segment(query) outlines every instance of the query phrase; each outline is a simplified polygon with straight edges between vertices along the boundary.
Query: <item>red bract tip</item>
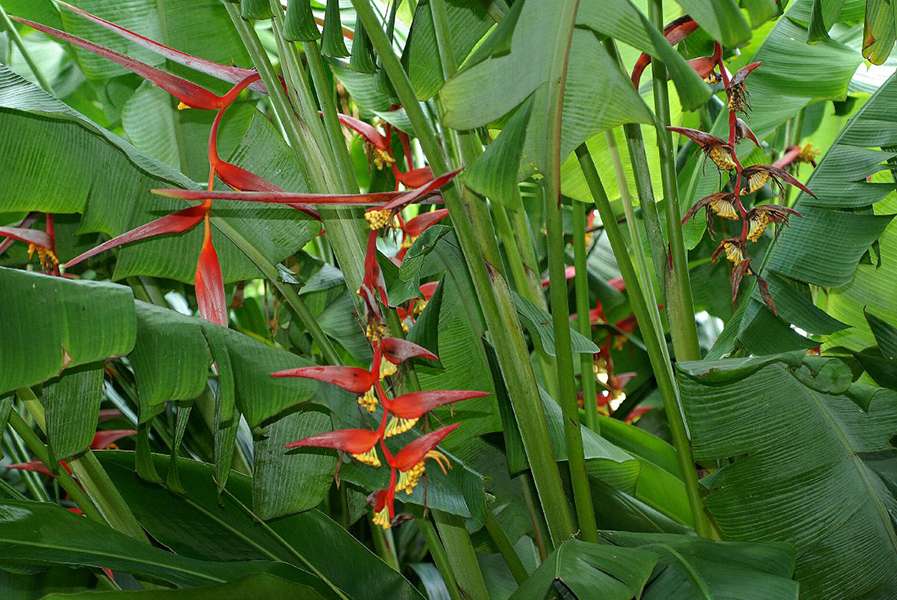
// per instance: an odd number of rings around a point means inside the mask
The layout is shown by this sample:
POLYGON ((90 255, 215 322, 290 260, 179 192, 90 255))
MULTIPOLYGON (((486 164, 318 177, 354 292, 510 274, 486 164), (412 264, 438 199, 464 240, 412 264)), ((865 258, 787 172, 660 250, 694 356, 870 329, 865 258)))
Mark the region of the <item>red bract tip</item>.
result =
POLYGON ((375 192, 363 194, 323 194, 280 192, 248 191, 220 191, 190 190, 175 188, 151 189, 151 193, 164 197, 195 201, 211 200, 240 201, 259 203, 292 205, 296 204, 330 206, 350 205, 367 206, 378 206, 398 197, 403 192, 375 192))
MULTIPOLYGON (((664 35, 666 39, 671 45, 675 45, 687 37, 698 28, 698 24, 688 15, 684 15, 667 24, 664 29, 664 35)), ((652 60, 651 56, 643 52, 639 57, 634 67, 631 77, 634 87, 638 88, 642 74, 652 60)))
POLYGON ((433 361, 439 360, 437 356, 425 348, 417 344, 400 338, 386 337, 381 342, 381 347, 384 357, 393 364, 400 364, 412 358, 421 358, 433 361))
POLYGON ((223 326, 227 326, 228 320, 228 312, 224 290, 222 274, 218 257, 212 242, 211 227, 208 218, 206 218, 203 245, 197 263, 195 275, 195 291, 200 315, 207 321, 223 326))
POLYGON ((706 79, 710 76, 717 64, 715 57, 711 56, 703 56, 688 61, 688 63, 691 67, 702 79, 706 79))
POLYGON ((388 140, 375 127, 365 122, 345 114, 339 113, 338 118, 341 124, 351 129, 360 135, 370 144, 379 150, 386 152, 390 150, 388 140))
POLYGON ((398 210, 432 193, 451 182, 461 171, 461 168, 442 175, 417 188, 410 191, 406 192, 382 207, 382 209, 391 210, 398 210))
POLYGON ((368 237, 368 241, 365 258, 365 267, 363 281, 363 288, 375 292, 384 306, 388 306, 388 298, 384 279, 377 258, 378 251, 376 246, 377 234, 376 230, 371 230, 368 237))
POLYGON ((418 236, 431 227, 449 216, 448 209, 440 209, 433 211, 420 214, 406 223, 402 228, 403 232, 413 237, 418 236))
POLYGON ((762 65, 762 62, 755 62, 747 65, 736 72, 730 81, 730 86, 736 86, 742 84, 748 76, 756 69, 762 65))
MULTIPOLYGON (((40 248, 48 249, 52 249, 52 243, 49 236, 44 231, 15 227, 0 227, 0 237, 5 237, 9 239, 33 245, 40 248)), ((0 252, 4 251, 9 246, 5 242, 3 247, 0 252)))
POLYGON ((443 427, 416 439, 400 450, 393 458, 392 465, 401 471, 407 471, 419 463, 426 457, 427 453, 431 451, 451 433, 459 427, 461 423, 456 423, 448 426, 443 427))
MULTIPOLYGON (((37 221, 39 213, 35 212, 30 213, 16 225, 13 228, 29 229, 33 223, 37 221)), ((6 251, 12 244, 15 240, 13 237, 9 236, 0 243, 0 254, 6 251)))
POLYGON ((486 392, 465 390, 442 390, 435 391, 414 392, 397 397, 387 402, 385 407, 395 416, 405 419, 418 419, 433 409, 444 405, 471 399, 480 398, 490 395, 486 392))
POLYGON ((45 25, 18 17, 10 17, 14 20, 62 41, 70 43, 87 51, 112 61, 150 81, 170 94, 187 106, 200 109, 217 110, 223 106, 223 98, 190 81, 163 71, 105 47, 93 43, 89 41, 45 25))
POLYGON ((430 300, 435 293, 439 285, 439 281, 434 281, 432 282, 428 282, 420 285, 419 290, 425 300, 430 300))
MULTIPOLYGON (((569 281, 575 277, 576 273, 575 266, 566 266, 565 269, 565 280, 569 281)), ((545 288, 549 287, 550 283, 550 278, 546 276, 541 282, 541 287, 545 288)))
POLYGON ((406 172, 401 171, 393 164, 393 171, 395 178, 407 188, 416 188, 425 185, 433 179, 433 171, 428 167, 423 167, 410 170, 406 172))
POLYGON ((703 148, 710 146, 725 146, 727 145, 726 141, 722 139, 702 131, 696 129, 672 126, 667 126, 668 130, 685 136, 693 141, 703 148))
POLYGON ((311 436, 300 440, 287 443, 285 447, 289 449, 304 447, 328 448, 339 450, 353 455, 366 453, 372 449, 379 439, 379 434, 376 430, 358 429, 346 429, 333 431, 311 436))
MULTIPOLYGON (((253 74, 253 70, 230 65, 225 65, 206 60, 202 58, 190 55, 165 45, 99 17, 61 0, 57 0, 57 5, 114 33, 173 62, 186 66, 192 69, 212 76, 224 81, 235 83, 245 79, 253 74)), ((266 86, 261 81, 255 80, 252 85, 253 89, 263 93, 267 92, 266 86)))
POLYGON ((193 228, 205 217, 206 209, 201 206, 194 206, 165 216, 145 224, 109 240, 74 258, 65 263, 64 268, 70 268, 91 257, 110 249, 137 241, 165 234, 181 233, 193 228))
POLYGON ((305 378, 330 383, 355 394, 362 394, 372 387, 376 379, 375 375, 364 369, 354 367, 336 366, 312 366, 274 372, 271 377, 280 378, 305 378))
POLYGON ((123 430, 101 430, 96 432, 92 440, 90 447, 93 449, 105 449, 119 440, 128 437, 138 434, 137 430, 129 429, 125 429, 123 430))

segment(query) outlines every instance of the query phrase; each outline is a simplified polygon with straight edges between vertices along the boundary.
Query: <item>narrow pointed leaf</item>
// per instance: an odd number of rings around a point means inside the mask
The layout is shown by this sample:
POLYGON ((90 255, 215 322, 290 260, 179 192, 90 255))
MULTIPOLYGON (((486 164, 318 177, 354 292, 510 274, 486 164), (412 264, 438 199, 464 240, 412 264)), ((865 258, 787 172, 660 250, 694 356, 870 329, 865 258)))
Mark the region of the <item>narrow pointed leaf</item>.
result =
POLYGON ((363 194, 320 194, 298 193, 278 191, 208 191, 171 188, 172 189, 156 189, 151 191, 160 196, 188 200, 217 200, 253 202, 275 204, 344 205, 379 205, 402 196, 406 192, 378 192, 363 194))
POLYGON ((311 41, 320 39, 321 34, 317 27, 311 7, 310 0, 289 0, 288 6, 285 17, 283 34, 285 39, 289 41, 311 41))
POLYGON ((326 0, 325 20, 322 34, 323 38, 321 49, 322 53, 326 56, 336 58, 349 56, 349 52, 343 39, 339 0, 326 0))

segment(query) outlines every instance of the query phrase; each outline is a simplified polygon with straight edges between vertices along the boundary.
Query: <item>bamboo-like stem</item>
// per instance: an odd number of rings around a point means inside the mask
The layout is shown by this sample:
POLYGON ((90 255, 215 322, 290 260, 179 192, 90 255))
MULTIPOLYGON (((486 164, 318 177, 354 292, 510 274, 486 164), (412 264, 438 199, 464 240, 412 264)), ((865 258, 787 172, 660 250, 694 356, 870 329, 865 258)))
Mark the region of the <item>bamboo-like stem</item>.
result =
POLYGON ((78 484, 67 472, 54 462, 45 446, 31 428, 22 418, 15 409, 10 411, 8 424, 23 441, 30 452, 54 474, 58 483, 85 514, 89 519, 106 525, 107 521, 90 498, 78 484))
POLYGON ((432 515, 441 539, 447 552, 449 565, 454 573, 457 584, 464 598, 468 598, 472 600, 489 600, 490 596, 481 571, 470 535, 467 530, 464 520, 457 516, 433 509, 432 515))
MULTIPOLYGON (((666 66, 656 58, 652 63, 653 89, 657 142, 661 171, 667 227, 669 261, 664 273, 667 307, 674 352, 678 362, 701 359, 694 313, 694 305, 690 283, 687 254, 682 232, 676 168, 671 133, 667 128, 671 120, 666 66)), ((663 0, 651 0, 649 7, 650 18, 659 31, 663 31, 663 0)))
POLYGON ((0 23, 2 27, 9 35, 12 41, 20 53, 41 87, 51 95, 53 92, 51 85, 33 59, 26 47, 22 38, 2 6, 0 4, 0 23))
MULTIPOLYGON (((586 338, 591 339, 591 325, 589 316, 590 306, 588 275, 587 267, 588 251, 586 244, 586 206, 583 202, 573 201, 573 217, 572 221, 575 273, 574 283, 577 315, 577 330, 586 338)), ((597 388, 593 371, 594 357, 589 354, 580 354, 580 375, 586 425, 594 431, 599 432, 599 428, 596 397, 597 388)))
POLYGON ((373 541, 377 553, 383 561, 396 571, 400 571, 400 567, 395 549, 388 539, 384 530, 378 526, 371 524, 371 532, 373 541))
POLYGON ((419 528, 424 537, 429 551, 434 560, 436 567, 442 576, 449 594, 451 600, 464 600, 464 597, 460 593, 456 579, 449 563, 449 558, 433 525, 426 516, 415 520, 419 528))
POLYGON ((585 145, 579 145, 576 152, 581 168, 600 215, 627 289, 629 300, 639 326, 664 405, 678 459, 697 533, 704 537, 712 537, 713 531, 712 526, 705 512, 690 445, 678 399, 678 390, 661 332, 656 327, 650 313, 651 307, 647 304, 627 249, 624 236, 613 214, 610 204, 594 163, 585 145))
POLYGON ((216 227, 238 247, 282 296, 318 345, 325 359, 332 364, 340 364, 339 356, 329 337, 324 333, 317 320, 294 289, 280 279, 276 267, 267 260, 262 253, 226 221, 217 217, 212 217, 213 221, 216 227))
POLYGON ((560 153, 563 101, 569 54, 579 1, 563 3, 559 19, 560 32, 551 51, 553 58, 548 78, 549 112, 547 119, 547 139, 543 185, 545 191, 543 200, 548 239, 548 259, 550 282, 550 301, 556 352, 558 399, 562 412, 569 472, 572 486, 577 519, 581 536, 585 541, 598 542, 597 525, 585 461, 575 382, 565 261, 565 245, 560 202, 560 153))
POLYGON ((485 527, 491 540, 499 551, 503 558, 516 582, 519 584, 524 582, 528 577, 528 573, 520 558, 507 535, 500 525, 491 508, 487 507, 485 514, 485 527))
MULTIPOLYGON (((525 339, 505 279, 496 271, 487 267, 483 249, 496 242, 478 238, 470 224, 472 218, 479 215, 478 207, 467 202, 455 184, 444 189, 444 196, 490 333, 492 337, 503 376, 506 382, 527 455, 552 538, 557 544, 574 533, 574 525, 553 453, 536 381, 530 362, 525 339)), ((438 174, 448 172, 448 166, 431 125, 421 109, 407 75, 395 54, 368 0, 352 0, 358 15, 404 108, 433 171, 438 174)))

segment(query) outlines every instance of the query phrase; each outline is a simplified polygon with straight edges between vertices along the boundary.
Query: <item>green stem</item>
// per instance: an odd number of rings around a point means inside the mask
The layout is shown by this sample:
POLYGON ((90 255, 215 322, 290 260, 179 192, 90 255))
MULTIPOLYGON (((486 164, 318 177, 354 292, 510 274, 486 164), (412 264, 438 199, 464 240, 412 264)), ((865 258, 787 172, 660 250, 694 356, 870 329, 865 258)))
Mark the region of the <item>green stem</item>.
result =
POLYGON ((490 596, 468 531, 464 520, 460 517, 436 510, 432 510, 432 515, 441 538, 448 555, 448 561, 463 597, 473 600, 488 600, 490 596))
POLYGON ((438 570, 442 576, 449 594, 451 600, 465 600, 459 590, 458 585, 453 572, 450 566, 448 556, 434 527, 427 517, 421 517, 416 520, 418 527, 423 535, 430 553, 438 570))
POLYGON ((485 525, 487 532, 504 559, 512 575, 517 583, 521 584, 528 578, 529 574, 507 535, 500 525, 491 508, 487 508, 485 512, 485 525))
POLYGON ((275 266, 254 246, 225 220, 213 216, 213 221, 216 227, 238 247, 262 273, 265 278, 275 287, 311 335, 313 340, 318 344, 325 359, 332 364, 340 364, 340 358, 330 339, 321 328, 318 321, 292 287, 281 280, 275 266))
MULTIPOLYGON (((678 362, 701 359, 694 313, 694 305, 689 277, 688 258, 682 232, 675 158, 671 133, 667 128, 671 120, 666 66, 656 58, 652 63, 655 120, 663 189, 670 257, 670 263, 664 271, 665 277, 667 307, 674 352, 678 362)), ((651 0, 649 7, 650 19, 659 30, 663 30, 663 0, 651 0)))
POLYGON ((560 152, 563 100, 569 56, 578 1, 563 3, 560 24, 549 75, 549 105, 544 184, 544 206, 548 240, 548 259, 550 282, 550 301, 555 340, 558 388, 558 401, 562 411, 569 472, 572 486, 577 519, 582 538, 586 541, 598 542, 597 525, 584 454, 576 391, 571 337, 567 282, 565 274, 565 245, 560 202, 560 152))
MULTIPOLYGON (((455 184, 444 189, 444 199, 451 216, 496 352, 509 393, 552 539, 558 543, 570 537, 575 529, 555 459, 536 381, 522 329, 505 279, 484 260, 485 249, 496 241, 477 237, 469 222, 480 214, 478 207, 466 201, 455 184)), ((421 109, 407 75, 395 54, 368 0, 352 0, 358 15, 404 108, 434 173, 446 173, 449 169, 431 125, 421 109)))
POLYGON ((53 90, 49 82, 45 77, 31 56, 25 45, 23 40, 15 26, 9 18, 2 6, 0 6, 0 23, 4 29, 8 34, 37 80, 40 86, 47 92, 52 94, 53 90))
MULTIPOLYGON (((77 458, 67 461, 80 485, 72 481, 73 485, 82 493, 87 492, 82 497, 90 502, 90 506, 96 508, 100 517, 100 522, 106 522, 113 528, 137 540, 148 543, 142 527, 92 451, 89 449, 77 458)), ((43 405, 30 388, 22 388, 16 392, 24 406, 42 431, 46 432, 46 417, 43 405)), ((61 470, 57 479, 75 501, 82 504, 70 491, 62 475, 69 476, 61 470)), ((81 507, 89 517, 88 510, 81 507)))
MULTIPOLYGON (((20 473, 33 499, 45 502, 49 502, 50 498, 39 478, 38 474, 31 471, 21 471, 20 473)), ((10 438, 11 444, 4 445, 9 454, 11 461, 17 463, 26 463, 29 459, 27 450, 21 437, 16 434, 14 430, 10 430, 10 438)))
POLYGON ((704 509, 690 445, 678 400, 678 389, 666 351, 661 332, 655 326, 626 246, 624 235, 614 217, 610 204, 594 163, 585 145, 579 145, 576 152, 582 171, 596 204, 626 286, 630 303, 638 323, 664 405, 672 437, 694 520, 696 533, 704 537, 712 537, 712 527, 704 509))
POLYGON ((31 428, 22 418, 16 410, 11 410, 8 423, 24 442, 34 457, 44 464, 55 476, 56 480, 89 519, 100 523, 106 523, 106 521, 95 505, 74 479, 50 457, 48 450, 31 428))
MULTIPOLYGON (((573 238, 575 273, 575 279, 574 284, 575 290, 577 317, 577 326, 579 333, 591 340, 591 325, 589 315, 590 305, 587 263, 588 258, 586 244, 586 206, 583 202, 573 201, 573 238)), ((580 373, 586 421, 587 426, 594 431, 599 432, 599 428, 596 397, 597 390, 593 370, 593 355, 587 354, 580 354, 580 373)))
POLYGON ((394 546, 390 544, 385 531, 378 526, 372 524, 371 529, 372 537, 375 548, 380 558, 396 571, 400 571, 400 567, 394 546))

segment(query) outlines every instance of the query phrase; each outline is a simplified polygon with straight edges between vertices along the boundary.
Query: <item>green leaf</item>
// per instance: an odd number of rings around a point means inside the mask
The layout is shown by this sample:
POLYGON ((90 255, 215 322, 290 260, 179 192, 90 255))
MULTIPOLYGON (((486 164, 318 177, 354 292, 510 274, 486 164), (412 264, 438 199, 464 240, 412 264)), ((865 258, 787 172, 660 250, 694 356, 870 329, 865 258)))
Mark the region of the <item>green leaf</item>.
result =
POLYGON ((142 599, 177 600, 244 600, 251 597, 268 598, 301 598, 309 600, 322 600, 326 597, 312 588, 267 573, 259 573, 242 578, 232 583, 223 584, 180 590, 160 590, 120 591, 99 593, 92 591, 73 594, 63 593, 45 595, 42 600, 138 600, 142 599))
POLYGON ((863 38, 863 56, 873 64, 880 65, 885 63, 892 51, 897 37, 897 6, 886 0, 867 0, 863 38))
POLYGON ((387 112, 398 102, 382 71, 372 73, 355 70, 346 62, 334 59, 328 59, 328 63, 334 75, 343 85, 354 101, 365 110, 375 112, 387 112))
POLYGON ((0 267, 0 304, 3 308, 3 317, 0 321, 0 394, 39 383, 59 375, 66 368, 100 361, 109 357, 127 354, 134 346, 136 335, 136 323, 133 312, 133 297, 130 288, 103 282, 77 281, 0 267))
MULTIPOLYGON (((215 561, 227 556, 229 560, 280 560, 314 572, 352 599, 363 600, 370 597, 403 600, 417 600, 422 597, 403 576, 392 569, 327 515, 314 509, 267 523, 248 508, 252 494, 250 478, 232 472, 225 492, 220 498, 212 479, 211 465, 180 459, 180 472, 186 495, 178 496, 160 486, 142 481, 132 474, 133 452, 106 452, 97 453, 104 466, 141 523, 153 536, 182 556, 215 561)), ((167 456, 154 455, 156 465, 162 470, 167 463, 167 456)))
POLYGON ((748 12, 751 24, 751 27, 755 29, 766 22, 778 16, 782 13, 782 8, 777 0, 741 0, 740 5, 748 12))
MULTIPOLYGON (((433 97, 443 85, 443 72, 429 2, 424 0, 417 5, 404 52, 403 60, 415 93, 420 101, 425 101, 433 97)), ((494 23, 488 15, 487 5, 480 2, 471 2, 463 0, 450 0, 444 3, 454 58, 457 65, 461 64, 494 23)))
POLYGON ((600 533, 602 538, 618 546, 638 549, 655 554, 658 561, 654 576, 641 598, 645 600, 690 600, 700 598, 738 598, 742 600, 798 599, 798 584, 791 579, 794 568, 794 550, 788 545, 708 541, 682 535, 654 534, 609 531, 600 533))
POLYGON ((708 87, 675 49, 671 47, 662 34, 630 0, 606 0, 600 3, 592 2, 581 3, 576 24, 589 28, 602 35, 609 36, 636 48, 664 62, 677 90, 683 109, 692 110, 704 104, 711 94, 708 87))
POLYGON ((519 588, 512 596, 512 600, 544 600, 554 590, 559 588, 568 592, 577 598, 600 598, 604 600, 628 600, 639 597, 653 571, 656 561, 655 556, 642 550, 595 544, 572 539, 563 542, 519 588))
POLYGON ((518 107, 502 129, 501 135, 486 148, 485 152, 474 161, 465 171, 463 176, 465 185, 484 196, 508 206, 516 206, 515 199, 519 199, 518 174, 526 138, 526 132, 532 108, 532 96, 518 107))
POLYGON ((705 30, 715 39, 720 41, 725 47, 736 47, 744 44, 751 39, 751 30, 735 0, 677 0, 684 10, 688 14, 705 30))
POLYGON ((813 0, 810 18, 808 42, 816 42, 830 39, 827 31, 833 26, 835 21, 840 13, 844 0, 813 0))
POLYGON ((193 586, 221 583, 238 579, 254 573, 268 572, 321 590, 323 584, 309 573, 297 567, 273 561, 231 562, 204 561, 173 554, 140 542, 108 527, 75 515, 54 504, 5 500, 0 506, 0 544, 6 552, 5 563, 23 565, 59 565, 103 567, 156 578, 180 586, 193 586))
POLYGON ((867 320, 880 350, 883 356, 891 360, 897 360, 897 328, 880 318, 867 311, 864 311, 867 320))
POLYGON ((881 390, 863 410, 853 388, 842 394, 823 393, 813 388, 829 386, 832 378, 815 363, 798 363, 801 355, 680 364, 679 377, 685 413, 692 436, 695 460, 721 467, 703 483, 710 489, 705 502, 724 539, 767 542, 774 541, 793 543, 797 550, 796 576, 806 598, 855 598, 893 595, 897 589, 897 537, 890 514, 897 502, 876 473, 866 464, 865 457, 880 452, 889 462, 895 460, 890 440, 897 426, 897 393, 881 390))
POLYGON ((43 388, 42 400, 46 413, 47 437, 54 456, 58 459, 68 458, 90 447, 98 423, 100 404, 103 398, 103 372, 102 365, 94 363, 67 370, 59 378, 47 383, 43 388))
MULTIPOLYGON (((540 351, 544 352, 552 357, 556 356, 556 349, 551 316, 548 312, 538 307, 515 293, 513 293, 513 300, 519 316, 524 326, 529 332, 533 343, 537 345, 540 351)), ((581 334, 571 326, 571 345, 573 353, 593 355, 599 353, 599 348, 592 341, 581 334)))
POLYGON ((326 6, 322 39, 321 51, 325 56, 337 58, 349 56, 349 52, 343 39, 343 35, 340 10, 340 4, 339 0, 326 0, 326 6))
POLYGON ((285 39, 289 41, 313 41, 321 38, 321 34, 314 20, 314 17, 309 0, 289 0, 288 7, 284 19, 284 25, 283 34, 285 39))
POLYGON ((270 3, 266 0, 240 0, 241 7, 241 15, 243 19, 250 20, 266 20, 271 18, 271 14, 270 3))

